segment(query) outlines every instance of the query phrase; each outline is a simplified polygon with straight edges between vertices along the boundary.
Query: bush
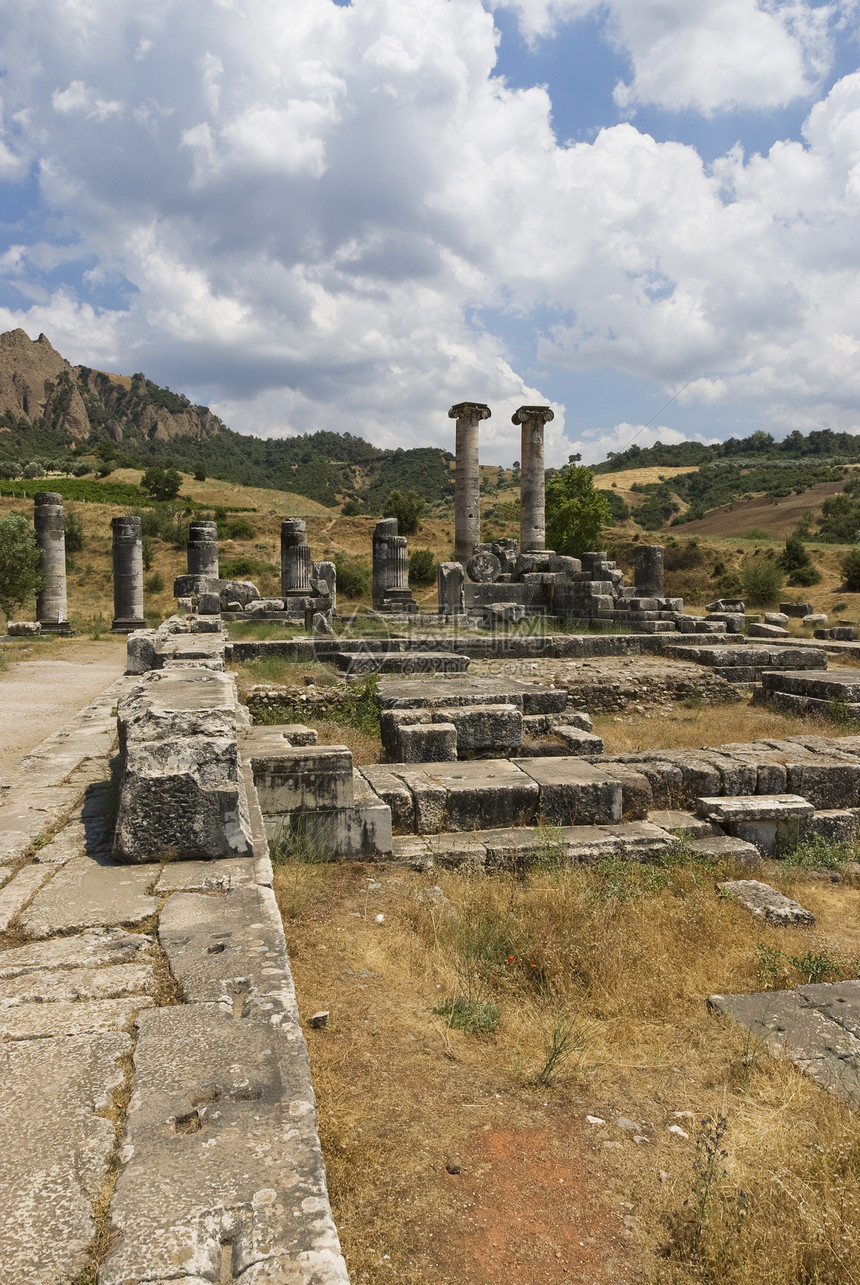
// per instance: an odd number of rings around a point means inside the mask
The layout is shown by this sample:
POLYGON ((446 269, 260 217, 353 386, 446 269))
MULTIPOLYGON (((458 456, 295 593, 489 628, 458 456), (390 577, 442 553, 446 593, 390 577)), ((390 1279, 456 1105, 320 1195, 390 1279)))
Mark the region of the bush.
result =
POLYGON ((409 565, 409 578, 412 585, 418 588, 430 586, 436 579, 436 561, 431 549, 418 549, 410 556, 409 565))
POLYGON ((842 568, 843 582, 841 587, 844 591, 853 592, 860 592, 860 548, 853 548, 842 560, 842 568))
POLYGON ((205 482, 207 479, 206 469, 199 465, 194 469, 194 480, 200 482, 205 482))
POLYGON ((66 509, 64 515, 65 543, 66 555, 73 555, 83 550, 84 544, 84 535, 83 524, 79 514, 75 509, 66 509))
POLYGON ((145 587, 147 592, 155 594, 163 591, 165 586, 164 577, 160 571, 156 571, 145 580, 145 587))
POLYGON ((787 540, 779 560, 780 565, 787 574, 789 585, 807 587, 818 583, 822 577, 813 564, 801 534, 797 529, 787 540))
POLYGON ((366 595, 370 587, 371 579, 371 573, 356 562, 347 558, 343 555, 336 555, 335 562, 337 577, 337 589, 339 594, 349 599, 358 599, 366 595))
POLYGON ((255 529, 246 517, 234 517, 230 518, 226 517, 216 520, 218 537, 223 540, 253 540, 256 534, 255 529))
POLYGON ((0 464, 0 479, 12 479, 21 476, 21 465, 14 461, 2 461, 0 464))
POLYGON ((342 516, 350 517, 364 515, 367 511, 360 501, 355 499, 349 499, 343 506, 341 512, 342 516))
POLYGON ((22 471, 22 476, 26 479, 33 479, 43 477, 45 472, 44 466, 39 460, 34 460, 25 465, 22 471))
POLYGON ((746 559, 742 566, 740 576, 742 596, 746 604, 753 607, 765 607, 778 603, 784 586, 784 576, 778 561, 765 559, 746 559))

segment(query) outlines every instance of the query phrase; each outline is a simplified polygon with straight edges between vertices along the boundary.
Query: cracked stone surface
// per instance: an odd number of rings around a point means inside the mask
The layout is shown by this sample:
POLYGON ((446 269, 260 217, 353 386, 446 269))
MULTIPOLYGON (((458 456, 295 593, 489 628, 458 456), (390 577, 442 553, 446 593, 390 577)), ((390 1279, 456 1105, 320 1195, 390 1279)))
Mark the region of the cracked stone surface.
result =
POLYGON ((157 988, 152 968, 150 964, 118 964, 112 967, 63 969, 46 972, 36 972, 0 981, 0 1010, 22 1004, 44 1004, 73 1000, 99 1000, 126 996, 153 994, 157 988))
POLYGON ((64 1001, 49 1003, 28 1003, 0 1010, 0 1041, 43 1039, 54 1036, 100 1034, 127 1030, 137 1012, 142 1008, 152 1006, 152 999, 136 995, 130 998, 111 999, 88 1002, 64 1001))
POLYGON ((112 1091, 124 1082, 118 1061, 132 1047, 129 1035, 117 1033, 98 1035, 88 1034, 0 1044, 0 1134, 5 1139, 0 1151, 0 1189, 3 1193, 4 1218, 0 1222, 0 1256, 4 1280, 20 1285, 51 1285, 72 1279, 87 1265, 89 1245, 95 1230, 90 1202, 99 1194, 114 1143, 114 1124, 96 1113, 110 1108, 112 1091))
POLYGON ((29 938, 46 938, 59 934, 102 925, 140 924, 157 911, 158 899, 146 891, 155 878, 151 869, 116 865, 81 855, 72 859, 61 869, 21 915, 21 927, 29 938))

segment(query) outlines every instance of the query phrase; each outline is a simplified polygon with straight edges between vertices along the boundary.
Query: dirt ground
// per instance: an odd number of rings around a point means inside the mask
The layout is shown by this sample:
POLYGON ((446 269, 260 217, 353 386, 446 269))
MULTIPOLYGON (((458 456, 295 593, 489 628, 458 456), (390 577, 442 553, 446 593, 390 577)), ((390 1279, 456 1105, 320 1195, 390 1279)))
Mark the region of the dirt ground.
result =
POLYGON ((89 639, 62 639, 2 644, 8 662, 0 671, 0 779, 23 757, 91 701, 125 671, 125 637, 107 636, 97 641, 89 639))

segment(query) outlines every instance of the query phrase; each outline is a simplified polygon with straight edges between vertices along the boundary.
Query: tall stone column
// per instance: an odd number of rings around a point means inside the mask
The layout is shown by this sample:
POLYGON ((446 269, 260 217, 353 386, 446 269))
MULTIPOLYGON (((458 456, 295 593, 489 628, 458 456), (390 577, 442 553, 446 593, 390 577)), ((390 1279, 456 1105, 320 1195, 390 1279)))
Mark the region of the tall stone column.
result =
POLYGON ((303 594, 307 596, 310 592, 310 551, 307 540, 306 524, 303 519, 291 518, 283 520, 281 530, 281 588, 284 596, 303 594))
POLYGON ((375 611, 384 608, 387 593, 392 584, 391 576, 394 542, 399 538, 397 518, 387 518, 377 523, 374 529, 372 551, 372 604, 375 611))
POLYGON ((635 560, 634 581, 636 596, 642 598, 664 598, 664 548, 659 545, 642 545, 637 548, 635 560))
POLYGON ((114 610, 112 632, 127 633, 145 627, 143 595, 143 566, 141 518, 133 516, 121 516, 112 518, 114 610))
POLYGON ((64 521, 62 495, 55 493, 40 492, 34 495, 34 523, 36 540, 41 556, 41 571, 44 584, 36 599, 36 617, 44 628, 61 632, 68 630, 64 521))
POLYGON ((406 537, 397 535, 392 543, 390 558, 390 570, 389 589, 409 591, 409 565, 408 542, 406 537))
POLYGON ((215 579, 219 579, 218 545, 217 524, 213 521, 196 520, 191 522, 189 528, 189 540, 187 548, 187 567, 189 575, 197 575, 215 579))
POLYGON ((452 406, 448 413, 449 417, 456 420, 455 471, 455 559, 465 567, 480 540, 479 424, 491 416, 490 407, 481 403, 465 402, 452 406))
POLYGON ((544 444, 544 425, 554 419, 554 413, 549 406, 521 406, 512 417, 512 423, 522 425, 521 458, 521 504, 520 553, 543 551, 546 546, 544 444))

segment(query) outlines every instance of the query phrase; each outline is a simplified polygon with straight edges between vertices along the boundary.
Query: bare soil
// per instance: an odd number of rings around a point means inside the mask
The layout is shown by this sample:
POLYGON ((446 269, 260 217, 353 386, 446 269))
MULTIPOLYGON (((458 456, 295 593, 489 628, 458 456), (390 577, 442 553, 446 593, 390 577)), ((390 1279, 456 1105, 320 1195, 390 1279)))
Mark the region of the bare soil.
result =
POLYGON ((125 637, 108 636, 98 641, 87 639, 62 639, 2 644, 8 662, 0 671, 0 779, 22 758, 45 738, 61 728, 70 718, 102 692, 125 671, 125 637))

